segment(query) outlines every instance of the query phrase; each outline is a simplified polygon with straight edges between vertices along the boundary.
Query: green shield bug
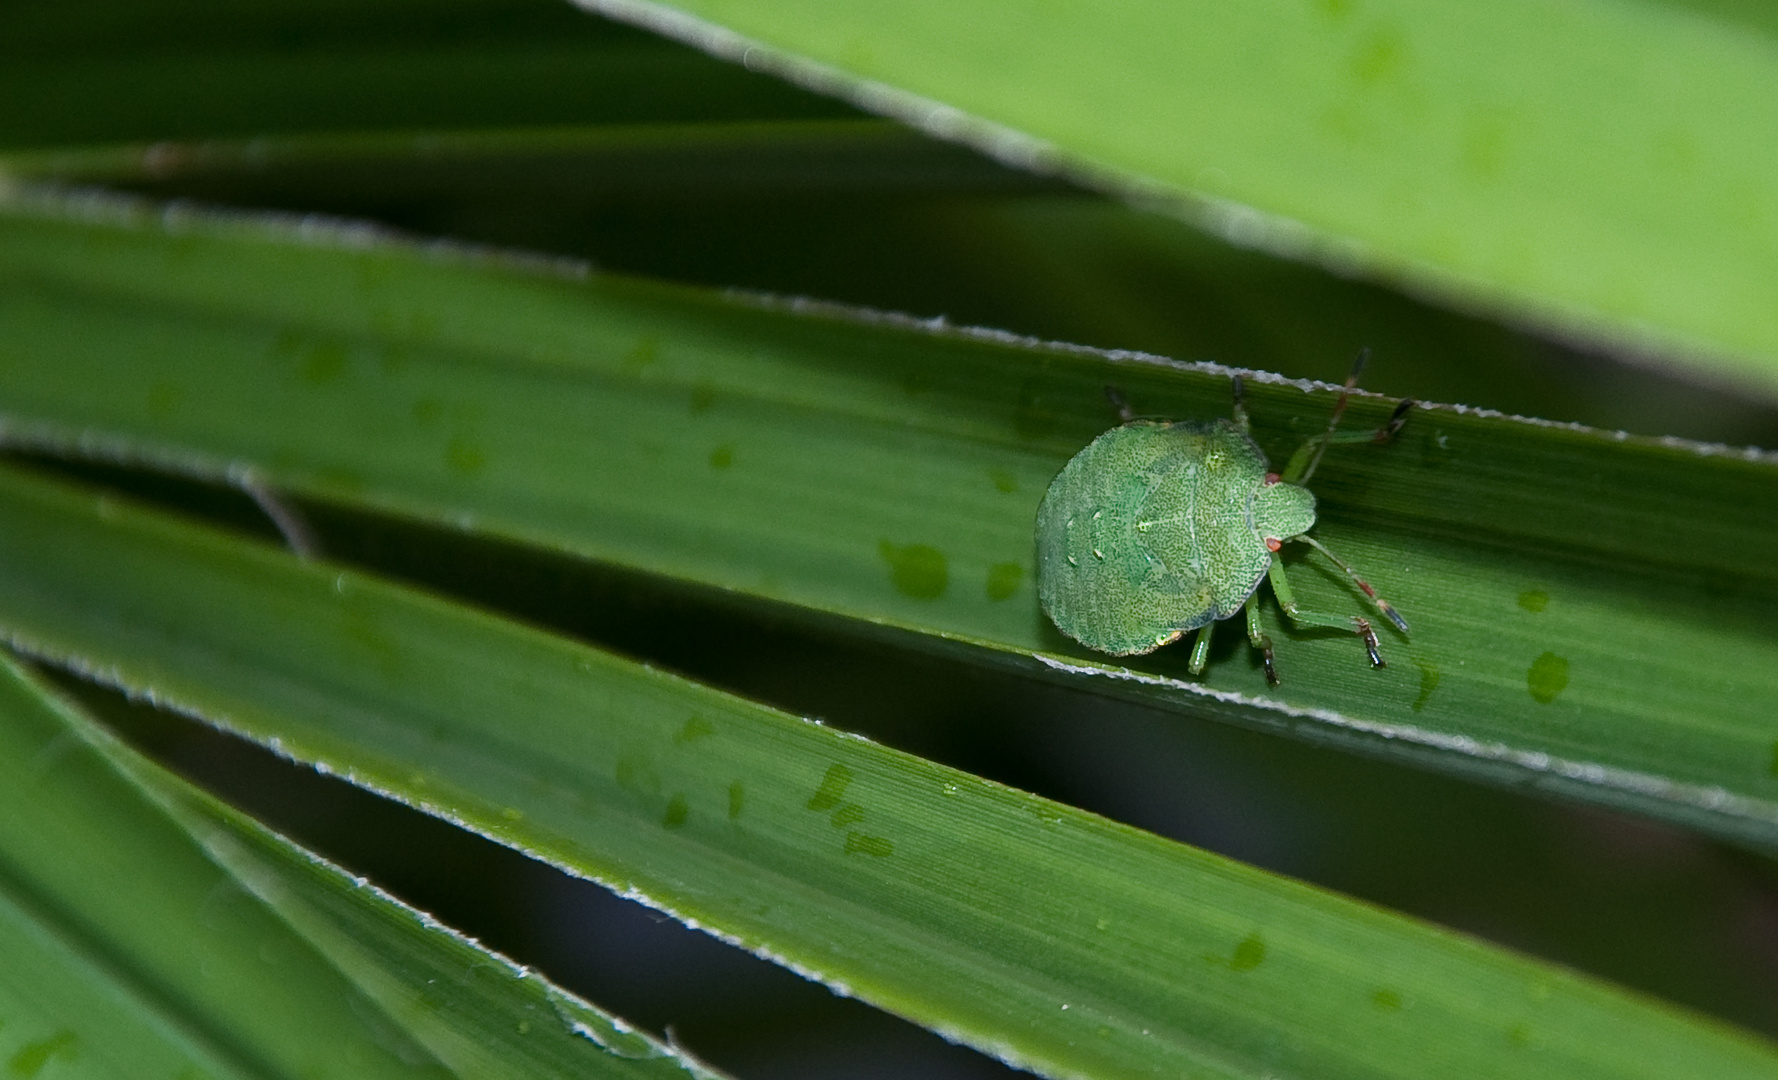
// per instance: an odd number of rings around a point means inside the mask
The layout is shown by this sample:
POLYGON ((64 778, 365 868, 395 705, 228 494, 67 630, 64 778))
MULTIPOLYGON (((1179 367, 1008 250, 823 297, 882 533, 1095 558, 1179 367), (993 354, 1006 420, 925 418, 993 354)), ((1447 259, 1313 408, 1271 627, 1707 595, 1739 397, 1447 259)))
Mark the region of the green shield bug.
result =
POLYGON ((1063 633, 1094 650, 1120 656, 1146 654, 1198 629, 1188 668, 1195 675, 1204 671, 1214 623, 1245 610, 1248 639, 1261 652, 1269 683, 1278 684, 1272 642, 1262 629, 1257 603, 1258 584, 1267 578, 1284 613, 1298 626, 1344 628, 1361 637, 1373 667, 1385 666, 1369 619, 1307 611, 1298 606, 1279 554, 1284 543, 1303 542, 1319 550, 1350 577, 1383 616, 1405 635, 1409 625, 1347 564, 1306 533, 1316 521, 1315 499, 1306 487, 1329 444, 1388 441, 1401 427, 1413 401, 1403 400, 1382 429, 1340 432, 1338 424, 1367 357, 1361 352, 1339 396, 1326 430, 1306 440, 1278 473, 1251 437, 1239 375, 1234 380, 1233 418, 1196 423, 1136 419, 1117 401, 1125 423, 1104 433, 1073 457, 1049 486, 1037 513, 1036 534, 1039 599, 1045 612, 1063 633))

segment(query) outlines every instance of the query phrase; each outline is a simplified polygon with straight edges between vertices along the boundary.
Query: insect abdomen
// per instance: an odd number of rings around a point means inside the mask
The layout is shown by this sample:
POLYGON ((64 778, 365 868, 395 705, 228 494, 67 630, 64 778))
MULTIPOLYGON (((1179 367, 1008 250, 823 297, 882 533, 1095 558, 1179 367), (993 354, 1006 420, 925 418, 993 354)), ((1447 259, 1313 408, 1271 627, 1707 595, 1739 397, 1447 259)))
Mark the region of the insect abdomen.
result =
POLYGON ((1135 421, 1105 433, 1073 458, 1051 485, 1039 509, 1037 527, 1039 598, 1046 613, 1062 631, 1089 647, 1118 656, 1147 653, 1216 617, 1215 597, 1207 581, 1193 570, 1192 561, 1161 554, 1172 549, 1174 529, 1149 515, 1157 491, 1177 486, 1178 475, 1207 454, 1212 435, 1202 426, 1135 421))

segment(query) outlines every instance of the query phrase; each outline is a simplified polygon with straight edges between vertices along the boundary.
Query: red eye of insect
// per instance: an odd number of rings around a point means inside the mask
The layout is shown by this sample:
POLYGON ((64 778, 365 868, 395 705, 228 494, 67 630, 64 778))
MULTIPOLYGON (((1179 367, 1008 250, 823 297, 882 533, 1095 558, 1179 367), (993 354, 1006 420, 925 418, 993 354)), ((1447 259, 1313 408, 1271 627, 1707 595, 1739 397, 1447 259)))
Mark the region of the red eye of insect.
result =
POLYGON ((1269 537, 1265 539, 1265 544, 1270 551, 1275 552, 1280 551, 1282 544, 1278 538, 1269 537))
POLYGON ((1263 481, 1263 485, 1268 487, 1276 484, 1280 482, 1281 478, 1279 474, 1274 472, 1267 472, 1264 477, 1263 481))

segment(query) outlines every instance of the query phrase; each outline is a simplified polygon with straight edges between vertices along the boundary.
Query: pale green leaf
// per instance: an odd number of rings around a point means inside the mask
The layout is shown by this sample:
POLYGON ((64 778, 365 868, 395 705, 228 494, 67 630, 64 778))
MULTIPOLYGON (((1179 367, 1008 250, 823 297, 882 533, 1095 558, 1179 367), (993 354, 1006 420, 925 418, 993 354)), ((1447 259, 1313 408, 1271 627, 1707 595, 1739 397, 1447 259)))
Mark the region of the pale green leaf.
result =
POLYGON ((1066 167, 1111 188, 1185 202, 1184 210, 1235 240, 1369 273, 1631 348, 1660 350, 1674 359, 1773 393, 1778 380, 1778 143, 1778 48, 1767 21, 1706 15, 1710 7, 1621 0, 1558 4, 1527 0, 1467 6, 1421 0, 1024 4, 1003 0, 905 0, 840 6, 811 0, 582 0, 588 8, 664 31, 715 53, 775 71, 1035 168, 1066 167))

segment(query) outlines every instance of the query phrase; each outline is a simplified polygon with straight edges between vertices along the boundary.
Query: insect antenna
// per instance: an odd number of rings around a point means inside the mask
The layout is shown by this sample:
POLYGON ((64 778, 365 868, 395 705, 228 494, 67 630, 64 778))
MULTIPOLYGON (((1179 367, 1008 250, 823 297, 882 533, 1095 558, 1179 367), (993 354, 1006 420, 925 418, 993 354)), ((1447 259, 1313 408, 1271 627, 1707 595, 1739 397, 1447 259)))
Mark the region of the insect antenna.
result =
MULTIPOLYGON (((1316 540, 1305 534, 1294 538, 1314 547, 1350 576, 1365 595, 1392 624, 1405 635, 1410 633, 1408 624, 1392 606, 1378 595, 1374 589, 1349 565, 1316 540)), ((1367 646, 1372 652, 1375 660, 1375 636, 1367 636, 1367 646)), ((1361 636, 1368 634, 1368 624, 1364 624, 1361 636)))
MULTIPOLYGON (((1370 357, 1370 350, 1367 345, 1360 350, 1339 394, 1326 429, 1317 439, 1313 455, 1299 478, 1293 482, 1306 484, 1316 469, 1341 420, 1346 409, 1350 392, 1356 388, 1360 376, 1370 357)), ((1398 412, 1405 419, 1406 408, 1399 408, 1398 412)), ((1393 424, 1397 417, 1392 417, 1393 424)))

